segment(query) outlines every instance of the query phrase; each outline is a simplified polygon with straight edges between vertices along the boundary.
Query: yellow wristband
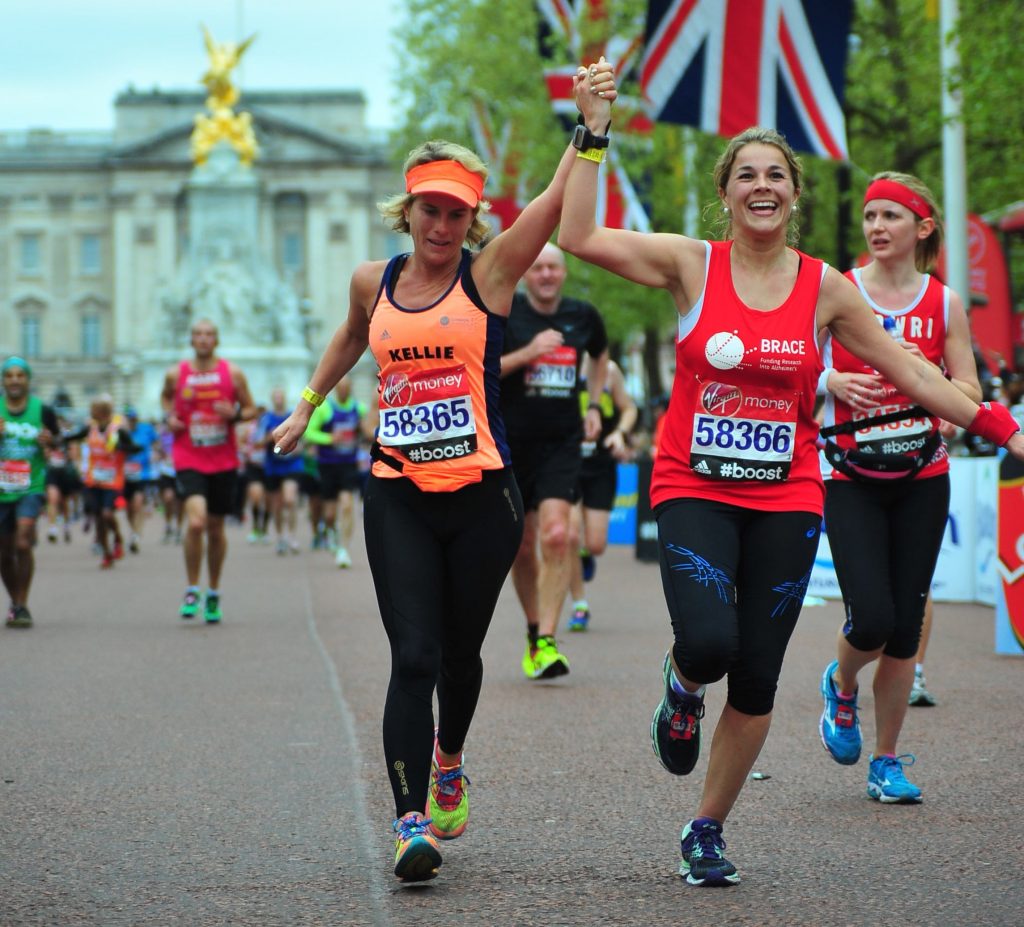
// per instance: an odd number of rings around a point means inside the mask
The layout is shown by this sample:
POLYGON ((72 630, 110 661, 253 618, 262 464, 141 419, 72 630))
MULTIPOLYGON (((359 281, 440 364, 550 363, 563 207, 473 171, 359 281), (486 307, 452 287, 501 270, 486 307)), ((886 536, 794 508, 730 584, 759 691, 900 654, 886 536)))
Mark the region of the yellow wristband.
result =
POLYGON ((313 406, 318 407, 324 402, 325 396, 318 393, 308 386, 302 390, 301 397, 313 406))
POLYGON ((599 164, 605 160, 607 148, 592 148, 585 151, 581 150, 577 151, 577 157, 595 162, 599 164))

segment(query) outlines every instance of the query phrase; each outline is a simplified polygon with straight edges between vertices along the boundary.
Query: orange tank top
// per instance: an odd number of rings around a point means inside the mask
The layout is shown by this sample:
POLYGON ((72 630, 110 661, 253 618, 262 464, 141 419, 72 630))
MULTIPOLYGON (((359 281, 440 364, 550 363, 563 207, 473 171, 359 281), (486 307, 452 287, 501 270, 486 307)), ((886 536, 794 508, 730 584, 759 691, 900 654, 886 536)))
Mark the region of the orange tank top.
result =
POLYGON ((372 473, 379 478, 409 477, 421 490, 433 492, 452 491, 481 480, 483 471, 507 468, 511 460, 500 410, 500 362, 506 319, 490 312, 482 302, 471 276, 472 253, 464 249, 460 266, 447 291, 431 306, 410 309, 396 303, 394 288, 408 255, 394 257, 386 267, 370 322, 369 343, 379 368, 379 426, 372 473))
POLYGON ((124 420, 115 415, 104 429, 100 429, 96 423, 91 424, 86 440, 89 449, 88 466, 84 480, 88 487, 121 491, 124 487, 124 469, 126 454, 116 449, 116 439, 119 429, 124 426, 124 420))

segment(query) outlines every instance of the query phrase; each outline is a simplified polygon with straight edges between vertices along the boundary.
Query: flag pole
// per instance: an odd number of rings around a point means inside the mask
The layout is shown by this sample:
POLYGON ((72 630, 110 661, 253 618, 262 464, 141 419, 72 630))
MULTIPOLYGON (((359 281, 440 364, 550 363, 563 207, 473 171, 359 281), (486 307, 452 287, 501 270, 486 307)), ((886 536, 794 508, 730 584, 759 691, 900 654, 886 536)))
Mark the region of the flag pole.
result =
POLYGON ((965 140, 960 89, 951 89, 950 83, 954 75, 959 77, 960 60, 957 34, 959 26, 958 0, 939 0, 942 85, 942 106, 943 126, 942 133, 944 204, 946 231, 946 283, 960 295, 966 308, 970 303, 970 294, 967 239, 966 174, 965 140))

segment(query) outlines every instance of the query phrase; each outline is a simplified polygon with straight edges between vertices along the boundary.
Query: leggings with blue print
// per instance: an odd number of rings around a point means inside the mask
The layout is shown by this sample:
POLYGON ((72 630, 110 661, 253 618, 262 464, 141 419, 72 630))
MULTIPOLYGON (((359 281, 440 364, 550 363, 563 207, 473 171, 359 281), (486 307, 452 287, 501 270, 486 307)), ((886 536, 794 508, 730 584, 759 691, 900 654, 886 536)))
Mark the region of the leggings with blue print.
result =
POLYGON ((661 574, 675 639, 673 656, 685 678, 705 685, 727 677, 728 703, 736 710, 754 717, 771 713, 784 655, 802 606, 820 536, 821 516, 810 512, 766 512, 708 500, 686 498, 665 503, 657 508, 661 574))

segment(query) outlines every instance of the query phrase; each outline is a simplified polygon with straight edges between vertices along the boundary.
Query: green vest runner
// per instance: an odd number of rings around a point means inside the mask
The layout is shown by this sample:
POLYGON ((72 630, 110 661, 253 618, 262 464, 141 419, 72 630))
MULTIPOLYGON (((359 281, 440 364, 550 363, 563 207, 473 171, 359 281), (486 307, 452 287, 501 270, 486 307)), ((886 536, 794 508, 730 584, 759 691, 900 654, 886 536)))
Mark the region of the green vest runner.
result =
POLYGON ((0 398, 0 416, 5 422, 0 438, 0 503, 15 502, 24 495, 45 492, 45 456, 37 437, 42 427, 42 402, 37 396, 30 396, 23 412, 16 414, 8 412, 6 397, 0 398))

